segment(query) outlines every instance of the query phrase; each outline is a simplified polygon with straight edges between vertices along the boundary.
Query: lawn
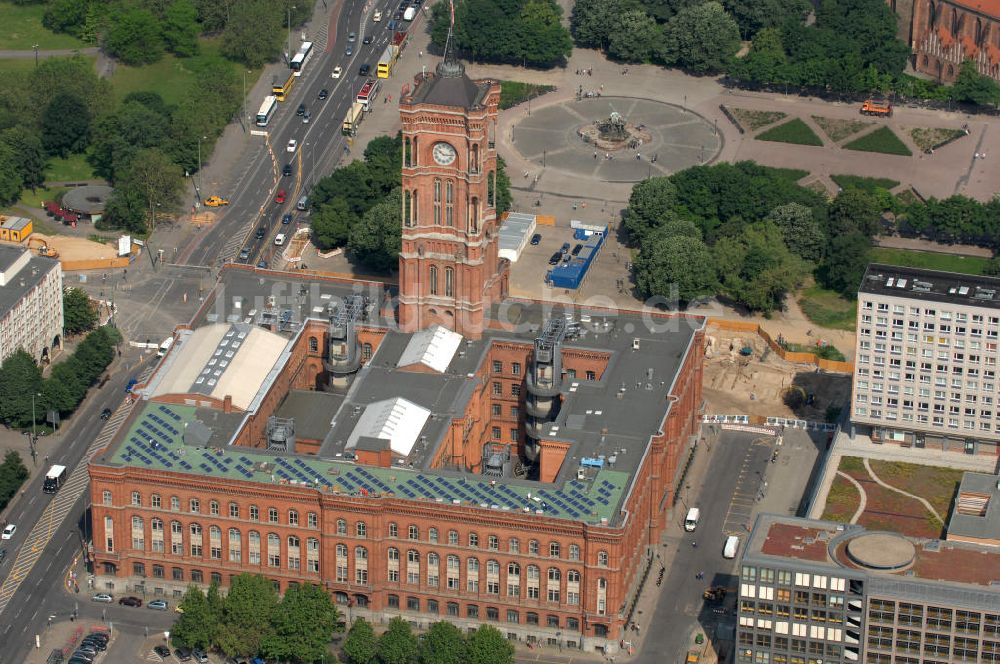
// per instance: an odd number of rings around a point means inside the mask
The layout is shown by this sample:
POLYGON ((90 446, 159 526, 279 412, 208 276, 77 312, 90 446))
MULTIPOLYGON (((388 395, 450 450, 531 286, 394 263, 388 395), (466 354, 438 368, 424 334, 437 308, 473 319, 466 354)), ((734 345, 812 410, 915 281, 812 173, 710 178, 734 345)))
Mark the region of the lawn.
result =
POLYGON ((812 286, 800 292, 799 305, 810 321, 819 327, 829 329, 851 331, 856 330, 856 303, 843 297, 836 292, 816 286, 812 286))
POLYGON ((0 73, 23 73, 33 71, 35 68, 34 60, 30 58, 23 59, 0 59, 0 73))
POLYGON ((800 169, 772 167, 763 167, 768 169, 768 171, 776 177, 783 178, 791 181, 796 182, 809 175, 808 171, 800 169))
POLYGON ((810 127, 798 118, 789 121, 759 134, 754 138, 760 140, 814 146, 822 146, 823 142, 810 127))
POLYGON ((854 485, 842 476, 837 475, 834 479, 828 494, 827 500, 821 519, 844 523, 848 523, 853 516, 859 505, 860 497, 854 485))
POLYGON ((29 189, 24 189, 18 202, 22 205, 33 208, 41 209, 44 202, 56 200, 59 195, 69 190, 66 188, 39 188, 33 192, 29 189))
POLYGON ((914 128, 909 131, 911 137, 918 148, 925 152, 930 152, 935 149, 960 137, 967 135, 966 131, 962 129, 938 128, 914 128))
MULTIPOLYGON (((36 43, 42 50, 61 49, 77 49, 87 47, 84 43, 70 35, 54 33, 42 26, 42 17, 46 8, 45 4, 20 5, 9 2, 0 2, 0 14, 3 18, 3 30, 0 34, 0 50, 20 50, 31 51, 36 43)), ((34 57, 27 60, 34 66, 34 57)))
POLYGON ((890 190, 900 184, 898 181, 887 178, 875 178, 843 174, 829 176, 839 186, 844 189, 855 188, 871 193, 878 189, 890 190))
POLYGON ((90 180, 95 178, 92 168, 86 160, 86 156, 82 154, 74 154, 64 159, 56 157, 51 158, 48 162, 46 170, 46 181, 53 182, 76 182, 90 180))
POLYGON ((980 257, 879 247, 875 247, 872 251, 871 261, 885 264, 943 271, 974 275, 981 275, 990 258, 980 257))
POLYGON ((740 108, 729 107, 729 111, 738 121, 744 129, 751 132, 784 119, 787 115, 783 112, 773 111, 763 111, 740 108))
POLYGON ((880 153, 903 156, 912 156, 912 152, 890 128, 884 126, 876 130, 844 145, 845 149, 860 151, 880 153))
POLYGON ((956 492, 964 471, 956 469, 898 462, 871 460, 870 464, 873 471, 885 482, 891 486, 926 499, 943 518, 947 519, 956 492))
MULTIPOLYGON (((224 62, 241 76, 244 70, 240 65, 224 59, 219 53, 219 39, 200 39, 200 55, 190 58, 179 58, 167 53, 160 61, 146 66, 134 67, 117 64, 111 79, 112 85, 118 98, 122 98, 130 93, 138 91, 150 91, 158 93, 169 104, 177 104, 191 95, 194 88, 195 72, 204 64, 210 61, 217 60, 224 62)), ((247 74, 246 83, 248 90, 252 87, 260 73, 260 68, 247 74)))
POLYGON ((516 81, 510 81, 504 80, 500 82, 501 88, 501 93, 499 107, 502 110, 511 108, 531 99, 555 90, 555 86, 547 85, 541 85, 516 81))
MULTIPOLYGON (((941 536, 943 526, 919 501, 878 485, 868 473, 860 459, 852 457, 846 457, 841 460, 840 470, 857 480, 861 485, 867 498, 865 510, 859 519, 859 523, 869 530, 877 530, 893 532, 916 537, 937 538, 941 536)), ((879 474, 881 480, 893 485, 888 479, 879 474)), ((899 488, 912 493, 917 493, 900 485, 899 488)), ((877 475, 879 471, 873 462, 871 462, 877 475)), ((901 464, 907 466, 911 464, 901 464)))
POLYGON ((850 120, 830 118, 826 117, 813 115, 811 118, 834 143, 838 142, 872 125, 872 122, 860 120, 850 120))

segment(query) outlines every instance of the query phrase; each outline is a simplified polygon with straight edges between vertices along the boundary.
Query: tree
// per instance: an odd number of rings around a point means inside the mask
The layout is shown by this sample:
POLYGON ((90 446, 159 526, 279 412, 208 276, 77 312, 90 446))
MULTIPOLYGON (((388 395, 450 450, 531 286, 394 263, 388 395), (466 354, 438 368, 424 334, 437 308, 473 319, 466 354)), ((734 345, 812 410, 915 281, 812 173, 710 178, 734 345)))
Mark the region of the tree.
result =
POLYGON ((219 626, 217 622, 218 618, 214 613, 205 594, 199 587, 193 585, 189 587, 179 605, 183 611, 174 624, 171 630, 171 639, 175 645, 206 649, 214 644, 219 626))
POLYGON ((354 257, 371 268, 383 272, 389 272, 396 268, 401 247, 401 221, 400 217, 401 201, 400 189, 396 189, 383 201, 375 205, 366 212, 359 222, 351 228, 347 247, 354 257))
POLYGON ((197 20, 198 14, 192 0, 174 0, 164 12, 163 27, 163 37, 167 47, 171 52, 180 57, 190 57, 196 55, 199 49, 198 38, 200 30, 197 20))
POLYGON ((831 236, 826 258, 817 273, 820 282, 825 286, 851 299, 855 298, 871 256, 872 240, 857 230, 831 236))
POLYGON ((785 246, 779 229, 772 222, 759 222, 745 226, 738 236, 720 238, 714 249, 717 265, 717 269, 723 292, 735 301, 753 311, 760 311, 766 314, 782 306, 785 293, 799 286, 806 273, 804 263, 785 246))
POLYGON ((363 214, 378 201, 378 191, 375 187, 368 165, 362 161, 354 161, 347 166, 336 170, 328 176, 319 181, 313 189, 312 196, 314 208, 336 197, 343 198, 352 212, 359 215, 363 214))
POLYGON ((299 584, 289 587, 274 613, 272 621, 273 631, 262 641, 262 651, 268 658, 280 661, 311 662, 322 661, 328 651, 331 638, 338 624, 338 612, 328 593, 319 587, 311 584, 299 584))
POLYGON ((231 5, 225 29, 222 36, 222 54, 249 67, 259 67, 266 63, 277 60, 283 50, 281 27, 284 13, 279 3, 268 0, 245 0, 231 5))
POLYGON ((397 133, 395 137, 381 136, 375 138, 369 143, 364 152, 364 159, 370 178, 369 182, 372 189, 382 195, 389 193, 399 185, 402 165, 402 138, 401 133, 397 133))
POLYGON ((116 185, 117 189, 135 192, 145 205, 145 210, 150 213, 148 229, 152 231, 154 220, 153 213, 160 208, 171 209, 179 203, 184 184, 181 169, 165 154, 159 148, 149 148, 137 152, 129 162, 116 185))
POLYGON ((270 580, 262 576, 243 573, 233 578, 225 602, 222 620, 217 638, 217 644, 226 655, 256 655, 260 652, 261 644, 272 634, 272 618, 278 604, 278 596, 270 580))
POLYGON ((3 462, 0 466, 0 510, 4 509, 30 475, 17 451, 9 450, 4 456, 3 462))
POLYGON ((669 218, 673 218, 673 211, 677 202, 677 189, 671 178, 665 177, 654 177, 639 182, 633 188, 625 214, 624 223, 626 228, 632 237, 638 241, 651 229, 656 227, 669 218))
POLYGON ((850 188, 840 192, 830 206, 829 213, 828 235, 832 237, 858 231, 870 238, 878 233, 881 208, 873 195, 861 189, 850 188))
POLYGON ((347 664, 375 664, 378 646, 378 640, 371 625, 363 618, 358 618, 349 629, 344 642, 343 653, 347 659, 347 664))
POLYGON ((146 214, 148 209, 140 191, 133 188, 115 188, 107 203, 104 216, 94 225, 98 230, 115 229, 120 229, 139 234, 145 234, 148 230, 146 223, 146 214))
POLYGON ((109 53, 127 65, 136 66, 148 64, 158 61, 164 54, 163 26, 153 14, 146 10, 134 7, 120 10, 109 23, 109 28, 105 38, 105 47, 109 53))
POLYGON ((699 5, 683 9, 664 27, 663 47, 660 55, 665 63, 677 65, 697 74, 708 74, 722 71, 739 49, 740 41, 739 29, 735 21, 718 2, 710 1, 699 5))
POLYGON ((513 664, 514 648, 510 642, 501 632, 491 625, 482 625, 468 637, 467 644, 469 656, 467 660, 469 664, 513 664))
POLYGON ((961 65, 958 76, 951 88, 952 97, 955 101, 980 105, 990 105, 1000 102, 1000 86, 992 79, 979 73, 975 61, 967 59, 961 65))
POLYGON ((734 60, 729 67, 729 75, 742 80, 748 80, 766 84, 785 83, 789 82, 788 59, 783 44, 781 31, 776 28, 764 28, 754 36, 750 49, 746 56, 734 60))
POLYGON ((698 239, 702 240, 702 234, 699 228, 690 219, 683 219, 675 217, 673 212, 669 212, 665 217, 664 221, 657 227, 652 235, 668 237, 678 236, 698 239))
POLYGON ((620 61, 641 63, 649 61, 655 52, 661 48, 664 40, 663 31, 653 18, 646 14, 644 10, 636 8, 624 11, 613 18, 607 44, 607 52, 609 56, 620 61))
POLYGON ((577 0, 573 5, 570 21, 570 29, 575 43, 578 47, 603 49, 607 48, 613 25, 622 14, 629 10, 639 8, 634 0, 577 0))
POLYGON ((82 152, 86 147, 89 140, 91 116, 82 99, 72 94, 60 94, 53 99, 43 111, 42 120, 42 141, 47 153, 64 158, 71 153, 82 152))
POLYGON ((34 359, 24 349, 18 349, 0 364, 0 419, 10 425, 19 427, 32 423, 32 395, 39 393, 42 383, 41 372, 34 359))
POLYGON ((786 21, 802 22, 811 6, 803 0, 723 0, 724 7, 735 19, 743 35, 749 38, 753 36, 761 29, 775 27, 786 21))
MULTIPOLYGON (((512 204, 511 181, 509 176, 506 171, 506 164, 502 157, 497 156, 496 186, 496 200, 495 209, 498 216, 510 209, 512 204)), ((493 183, 491 181, 488 185, 488 193, 492 194, 493 183)))
POLYGON ((432 624, 426 634, 420 639, 419 652, 419 664, 468 664, 468 655, 464 636, 460 629, 448 621, 439 621, 432 624))
POLYGON ((641 250, 634 262, 634 275, 637 289, 643 296, 665 298, 671 302, 678 300, 685 303, 706 295, 713 293, 717 282, 713 256, 701 239, 676 235, 667 235, 654 230, 644 239, 641 250))
POLYGON ((19 197, 23 187, 22 173, 17 154, 14 149, 4 143, 0 143, 0 204, 5 205, 15 202, 19 197))
MULTIPOLYGON (((104 115, 94 123, 90 154, 88 158, 96 173, 113 182, 118 180, 123 170, 133 159, 139 150, 149 147, 163 147, 170 141, 170 111, 161 112, 153 98, 127 98, 115 112, 104 115)), ((157 99, 163 104, 158 95, 152 95, 157 99)))
POLYGON ((382 634, 378 641, 377 652, 377 657, 379 664, 411 664, 416 661, 418 650, 417 640, 408 622, 397 616, 390 620, 387 631, 382 634))
POLYGON ((0 144, 6 145, 13 152, 18 172, 23 186, 33 190, 43 185, 45 178, 46 157, 44 147, 38 133, 23 126, 7 128, 0 133, 0 144))
POLYGON ((98 322, 98 311, 96 305, 82 289, 69 287, 64 289, 63 302, 64 326, 63 330, 65 335, 71 336, 92 330, 98 322))
POLYGON ((822 257, 823 249, 827 238, 814 215, 813 210, 799 203, 789 203, 775 208, 767 215, 766 220, 773 222, 780 230, 786 246, 794 253, 806 260, 817 261, 822 257))
POLYGON ((52 0, 47 6, 42 19, 43 26, 54 32, 66 33, 78 36, 86 18, 89 3, 78 0, 52 0))
POLYGON ((311 238, 316 247, 322 251, 326 251, 343 246, 348 242, 351 230, 359 221, 359 217, 351 211, 343 198, 337 197, 317 208, 313 213, 311 219, 311 238))
POLYGON ((552 0, 526 0, 520 14, 519 19, 515 24, 517 43, 521 46, 523 63, 538 67, 550 67, 562 64, 572 51, 572 38, 562 23, 562 8, 552 0))

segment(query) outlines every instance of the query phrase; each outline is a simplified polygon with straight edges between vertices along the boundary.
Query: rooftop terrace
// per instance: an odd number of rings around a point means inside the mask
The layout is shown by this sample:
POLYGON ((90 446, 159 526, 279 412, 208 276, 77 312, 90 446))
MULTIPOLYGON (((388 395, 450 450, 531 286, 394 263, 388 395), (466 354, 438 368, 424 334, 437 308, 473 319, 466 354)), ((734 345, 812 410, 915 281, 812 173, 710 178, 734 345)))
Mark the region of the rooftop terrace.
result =
POLYGON ((858 292, 937 302, 1000 309, 1000 278, 970 275, 917 268, 895 266, 873 263, 868 266, 858 292))

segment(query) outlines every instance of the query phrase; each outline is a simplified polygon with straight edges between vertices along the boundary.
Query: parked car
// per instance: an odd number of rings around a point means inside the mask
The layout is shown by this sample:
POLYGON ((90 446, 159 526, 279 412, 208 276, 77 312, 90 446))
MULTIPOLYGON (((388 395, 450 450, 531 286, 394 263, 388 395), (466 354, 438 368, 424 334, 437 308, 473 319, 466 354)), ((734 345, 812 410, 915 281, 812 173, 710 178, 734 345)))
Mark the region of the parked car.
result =
POLYGON ((561 248, 559 252, 564 254, 569 251, 571 247, 570 243, 566 242, 565 244, 564 242, 561 248))
POLYGON ((243 262, 248 261, 250 256, 250 252, 248 248, 242 248, 239 254, 239 260, 243 262))
POLYGON ((90 633, 85 639, 97 639, 102 641, 106 644, 110 640, 110 636, 108 632, 100 631, 96 631, 90 633))
POLYGON ((281 204, 285 203, 287 195, 285 189, 279 189, 275 197, 274 202, 277 204, 281 204))
POLYGON ((88 645, 94 648, 98 651, 103 651, 107 650, 107 641, 95 638, 84 638, 80 645, 88 645))
POLYGON ((112 595, 105 593, 99 593, 92 596, 92 601, 96 602, 107 603, 112 603, 113 599, 112 595))
POLYGON ((542 238, 541 234, 536 233, 531 237, 530 244, 535 246, 539 244, 542 238))
POLYGON ((181 661, 189 661, 192 659, 191 654, 191 650, 187 648, 182 648, 175 649, 174 653, 177 658, 181 661))
POLYGON ((548 261, 549 265, 558 265, 562 258, 562 252, 555 252, 548 261))
POLYGON ((121 605, 133 607, 142 607, 142 601, 140 598, 132 596, 128 596, 120 598, 118 603, 121 605))
POLYGON ((262 259, 257 263, 257 268, 264 269, 268 268, 268 264, 266 260, 262 259))
POLYGON ((582 244, 577 244, 573 247, 572 252, 571 251, 572 256, 577 256, 580 252, 582 250, 583 246, 582 244))
POLYGON ((168 658, 172 655, 168 647, 162 645, 158 645, 153 648, 153 652, 162 658, 168 658))
POLYGON ((209 662, 208 656, 205 652, 198 649, 194 649, 192 654, 195 660, 196 661, 203 664, 209 662))
POLYGON ((0 539, 4 540, 8 540, 12 539, 18 527, 14 524, 8 524, 3 530, 0 535, 0 539))
POLYGON ((166 610, 168 607, 168 603, 166 600, 159 599, 151 601, 147 605, 149 609, 158 610, 166 610))

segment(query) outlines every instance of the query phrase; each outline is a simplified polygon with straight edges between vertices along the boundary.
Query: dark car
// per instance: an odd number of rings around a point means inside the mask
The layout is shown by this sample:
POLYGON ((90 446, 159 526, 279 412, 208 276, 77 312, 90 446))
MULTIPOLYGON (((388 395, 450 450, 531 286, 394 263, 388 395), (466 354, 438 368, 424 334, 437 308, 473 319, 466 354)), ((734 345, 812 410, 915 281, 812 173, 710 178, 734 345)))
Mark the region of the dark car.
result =
POLYGON ((572 256, 577 256, 580 252, 582 250, 583 246, 582 244, 577 244, 573 247, 572 252, 571 251, 572 256))
POLYGON ((175 649, 174 653, 177 658, 181 661, 189 661, 192 659, 191 654, 191 650, 187 648, 182 648, 175 649))
POLYGON ((94 648, 99 651, 107 651, 107 642, 103 640, 99 639, 95 639, 85 638, 81 643, 81 645, 88 645, 94 648))
POLYGON ((283 215, 281 222, 283 225, 287 225, 291 223, 292 219, 292 214, 288 213, 287 213, 283 215))
POLYGON ((262 227, 258 227, 255 232, 255 238, 259 240, 264 238, 266 233, 266 230, 262 227))
POLYGON ((161 645, 153 647, 153 651, 162 658, 167 658, 171 656, 171 653, 168 647, 161 645))
POLYGON ((400 12, 396 12, 394 15, 394 20, 398 21, 402 21, 403 19, 403 13, 401 10, 400 12))
POLYGON ((1 563, 5 560, 7 553, 6 554, 6 549, 0 549, 0 563, 1 563))
POLYGON ((239 254, 239 261, 246 262, 250 258, 250 252, 248 248, 242 248, 239 254))
POLYGON ((372 43, 373 39, 373 38, 370 34, 366 34, 364 38, 363 39, 363 44, 368 44, 372 43))
POLYGON ((298 106, 296 113, 297 116, 302 116, 305 114, 306 108, 305 104, 303 103, 298 106))
POLYGON ((283 166, 282 171, 282 176, 291 176, 293 172, 292 164, 288 163, 283 166))
POLYGON ((90 633, 85 639, 97 639, 102 641, 106 644, 110 639, 110 635, 106 632, 96 631, 90 633))
POLYGON ((109 419, 110 418, 112 414, 112 410, 109 408, 104 408, 101 413, 100 415, 100 419, 105 421, 109 419))
POLYGON ((387 29, 391 31, 395 31, 399 26, 399 21, 395 19, 388 21, 387 25, 387 29))
POLYGON ((536 246, 541 242, 542 236, 541 234, 536 233, 531 237, 530 244, 536 246))
POLYGON ((142 601, 140 598, 132 596, 128 596, 126 597, 120 598, 118 603, 121 605, 133 607, 142 607, 142 601))
POLYGON ((366 77, 369 75, 371 69, 369 64, 365 63, 367 64, 362 64, 359 68, 359 76, 366 77))
POLYGON ((548 261, 549 265, 558 265, 561 260, 563 255, 562 252, 555 252, 548 261))
POLYGON ((563 243, 562 247, 560 249, 560 253, 566 254, 565 253, 569 252, 569 251, 571 247, 570 243, 566 242, 568 243, 563 243))
POLYGON ((264 269, 268 268, 268 264, 266 260, 261 259, 257 264, 257 268, 264 269))
POLYGON ((323 100, 327 99, 328 95, 328 90, 324 88, 319 92, 318 97, 319 100, 323 100))

